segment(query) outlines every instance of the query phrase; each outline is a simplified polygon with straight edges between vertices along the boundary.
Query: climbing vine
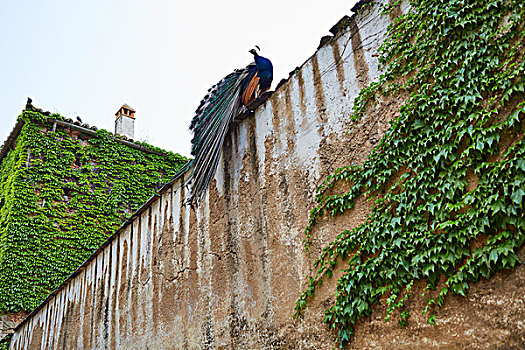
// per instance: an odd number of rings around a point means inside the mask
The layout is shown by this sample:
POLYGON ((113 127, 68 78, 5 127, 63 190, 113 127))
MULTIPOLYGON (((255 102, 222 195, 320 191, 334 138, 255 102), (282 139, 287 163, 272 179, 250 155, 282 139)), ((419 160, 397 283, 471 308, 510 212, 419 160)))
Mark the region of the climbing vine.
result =
POLYGON ((16 147, 7 153, 0 165, 0 311, 16 312, 20 310, 31 311, 90 255, 128 217, 150 197, 160 185, 169 181, 188 159, 141 143, 144 148, 154 150, 161 155, 130 147, 114 138, 106 130, 97 130, 95 135, 88 135, 67 127, 53 126, 55 120, 63 120, 58 114, 47 117, 35 112, 26 111, 19 117, 25 122, 16 141, 16 147))
MULTIPOLYGON (((299 316, 324 279, 330 277, 340 261, 347 263, 337 283, 335 301, 325 312, 324 322, 332 329, 336 329, 341 347, 349 342, 357 321, 371 314, 373 305, 384 299, 387 306, 387 320, 396 312, 403 327, 410 316, 405 304, 412 295, 411 289, 416 281, 425 281, 426 312, 429 324, 435 323, 434 306, 441 306, 449 293, 466 296, 471 282, 490 277, 497 271, 514 268, 520 261, 518 254, 525 240, 524 198, 525 194, 525 141, 523 137, 525 112, 524 89, 525 2, 518 0, 411 0, 408 13, 400 15, 389 26, 381 51, 380 63, 385 67, 379 81, 362 90, 354 104, 354 120, 372 111, 380 99, 407 97, 383 138, 362 166, 350 166, 339 169, 319 187, 316 197, 317 206, 311 211, 305 241, 306 249, 319 218, 326 214, 333 216, 352 208, 357 197, 364 196, 372 203, 372 208, 364 223, 353 229, 342 232, 324 248, 314 264, 317 271, 296 304, 294 317, 299 316), (335 192, 341 182, 351 189, 343 193, 335 192)), ((385 14, 399 3, 383 7, 385 14)))
POLYGON ((11 338, 12 337, 8 336, 1 339, 0 340, 0 350, 7 350, 9 349, 9 345, 11 338))

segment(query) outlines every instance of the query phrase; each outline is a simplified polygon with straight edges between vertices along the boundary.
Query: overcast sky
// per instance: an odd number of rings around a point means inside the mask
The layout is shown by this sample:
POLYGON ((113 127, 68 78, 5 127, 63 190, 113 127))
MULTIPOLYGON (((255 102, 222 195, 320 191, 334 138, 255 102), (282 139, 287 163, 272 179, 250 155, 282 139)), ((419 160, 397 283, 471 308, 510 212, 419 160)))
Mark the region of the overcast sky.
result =
POLYGON ((140 0, 95 0, 87 1, 65 0, 0 0, 0 145, 6 139, 29 96, 35 106, 73 118, 78 115, 88 124, 114 131, 114 114, 122 104, 127 103, 136 110, 135 138, 189 156, 191 135, 188 126, 195 110, 208 88, 234 69, 246 66, 254 58, 247 51, 256 45, 260 46, 262 55, 271 59, 274 65, 274 79, 272 89, 296 67, 300 65, 314 53, 322 36, 344 15, 349 15, 355 0, 292 0, 243 1, 239 0, 195 1, 140 0))

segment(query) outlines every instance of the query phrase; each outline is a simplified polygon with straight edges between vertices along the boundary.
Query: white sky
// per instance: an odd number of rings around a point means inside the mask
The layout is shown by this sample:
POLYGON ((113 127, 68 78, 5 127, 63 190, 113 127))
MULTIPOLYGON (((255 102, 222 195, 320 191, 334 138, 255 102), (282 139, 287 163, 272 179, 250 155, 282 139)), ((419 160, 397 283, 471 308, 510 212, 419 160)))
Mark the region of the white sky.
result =
POLYGON ((195 110, 208 88, 236 68, 244 67, 253 60, 248 51, 256 45, 260 46, 262 55, 272 60, 274 67, 273 89, 280 80, 314 53, 322 36, 343 16, 351 14, 350 9, 357 0, 334 0, 330 1, 292 0, 243 1, 239 0, 196 1, 141 0, 93 0, 89 1, 65 0, 0 0, 0 145, 6 139, 29 96, 35 106, 73 118, 79 115, 85 123, 114 131, 114 114, 122 104, 127 103, 136 110, 135 138, 169 150, 189 156, 191 135, 188 126, 195 110))

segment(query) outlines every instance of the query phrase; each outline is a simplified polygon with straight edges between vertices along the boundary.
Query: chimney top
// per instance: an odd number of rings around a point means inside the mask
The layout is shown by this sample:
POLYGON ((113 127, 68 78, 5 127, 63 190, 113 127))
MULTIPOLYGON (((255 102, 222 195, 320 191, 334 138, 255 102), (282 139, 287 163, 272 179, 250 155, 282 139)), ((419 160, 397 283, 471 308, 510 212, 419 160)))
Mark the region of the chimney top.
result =
POLYGON ((134 115, 135 111, 133 108, 126 104, 123 104, 122 106, 115 115, 117 119, 122 115, 135 119, 134 115))
POLYGON ((126 138, 134 139, 134 124, 135 118, 134 116, 135 110, 128 105, 124 104, 119 109, 116 114, 115 127, 115 134, 119 134, 128 137, 126 138))

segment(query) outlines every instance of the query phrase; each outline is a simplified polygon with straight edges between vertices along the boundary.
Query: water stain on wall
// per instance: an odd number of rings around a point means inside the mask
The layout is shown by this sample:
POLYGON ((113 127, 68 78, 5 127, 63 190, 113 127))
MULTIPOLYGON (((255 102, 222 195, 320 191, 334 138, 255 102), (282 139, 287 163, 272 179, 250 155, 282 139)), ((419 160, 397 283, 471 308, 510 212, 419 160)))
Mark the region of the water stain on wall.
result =
POLYGON ((315 100, 317 108, 317 115, 321 122, 326 122, 326 100, 324 91, 323 84, 319 68, 319 64, 317 54, 312 56, 311 61, 314 82, 315 100))
POLYGON ((344 65, 343 59, 341 55, 339 44, 337 40, 333 40, 330 42, 332 49, 333 55, 335 68, 336 70, 336 74, 339 84, 340 91, 343 97, 347 95, 346 94, 344 87, 345 77, 344 69, 343 65, 344 65))
POLYGON ((364 51, 359 28, 355 17, 350 17, 350 29, 351 43, 353 54, 353 59, 357 82, 357 88, 362 89, 369 85, 369 81, 368 66, 365 59, 364 51))

